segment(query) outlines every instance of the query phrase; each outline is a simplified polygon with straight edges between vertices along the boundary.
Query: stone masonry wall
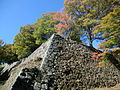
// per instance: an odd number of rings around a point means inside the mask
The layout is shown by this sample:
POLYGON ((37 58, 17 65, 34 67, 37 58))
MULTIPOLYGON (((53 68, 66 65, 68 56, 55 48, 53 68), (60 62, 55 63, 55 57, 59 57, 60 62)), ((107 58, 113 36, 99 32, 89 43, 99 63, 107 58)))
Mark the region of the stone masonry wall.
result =
POLYGON ((120 82, 120 74, 119 70, 110 63, 103 67, 97 67, 99 62, 99 60, 93 60, 91 57, 91 52, 88 48, 81 44, 79 44, 73 41, 66 40, 61 37, 57 35, 52 39, 52 42, 47 54, 47 58, 46 56, 43 66, 42 64, 42 68, 40 68, 42 73, 42 79, 39 85, 40 85, 41 89, 39 90, 58 90, 80 90, 89 88, 102 87, 110 87, 115 85, 120 82))
MULTIPOLYGON (((21 73, 18 77, 11 90, 86 90, 91 88, 102 87, 111 87, 119 83, 120 83, 120 71, 111 63, 110 62, 106 64, 106 65, 102 67, 98 67, 99 60, 92 59, 91 54, 93 51, 90 50, 90 49, 83 45, 70 40, 67 40, 58 35, 54 34, 50 40, 49 42, 52 42, 48 44, 50 44, 42 58, 41 64, 36 68, 35 67, 29 68, 28 67, 23 69, 22 69, 21 73), (24 85, 22 84, 26 82, 30 82, 24 86, 24 85), (29 86, 30 88, 25 87, 25 86, 29 86), (18 84, 21 83, 21 86, 18 84)), ((42 52, 41 51, 36 53, 33 54, 35 55, 42 52)), ((35 58, 40 57, 39 55, 37 57, 35 56, 33 57, 35 58)))
MULTIPOLYGON (((51 44, 52 39, 54 35, 52 36, 51 37, 48 41, 44 43, 37 49, 29 56, 21 61, 21 63, 18 63, 20 64, 10 70, 10 74, 9 72, 10 75, 8 79, 2 87, 2 89, 0 86, 0 90, 11 90, 14 88, 12 87, 16 85, 16 83, 20 83, 18 82, 22 83, 21 80, 24 82, 24 80, 27 80, 25 79, 30 77, 25 76, 27 77, 24 76, 24 79, 20 79, 20 78, 22 74, 20 73, 23 73, 25 68, 31 69, 34 68, 39 68, 43 59, 46 57, 46 52, 47 54, 48 49, 51 44)), ((24 86, 22 85, 24 84, 20 85, 17 84, 17 88, 18 86, 17 90, 22 90, 24 86)), ((13 66, 15 65, 11 64, 8 68, 7 66, 8 69, 13 66)), ((29 87, 28 90, 30 90, 29 87)), ((7 70, 6 68, 5 70, 7 70)), ((30 75, 32 75, 31 73, 30 75)))

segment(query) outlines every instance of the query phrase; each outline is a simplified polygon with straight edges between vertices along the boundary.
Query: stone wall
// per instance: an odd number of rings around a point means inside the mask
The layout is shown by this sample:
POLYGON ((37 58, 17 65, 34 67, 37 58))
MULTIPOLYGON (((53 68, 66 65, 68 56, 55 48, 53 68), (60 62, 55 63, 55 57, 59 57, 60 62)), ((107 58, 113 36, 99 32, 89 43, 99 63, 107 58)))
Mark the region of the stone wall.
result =
MULTIPOLYGON (((54 34, 44 45, 44 48, 41 46, 39 47, 44 49, 41 50, 39 49, 34 52, 33 56, 27 57, 30 58, 26 60, 22 63, 26 64, 18 76, 16 80, 13 85, 12 84, 11 90, 85 90, 87 89, 99 87, 99 88, 104 87, 111 87, 119 83, 120 83, 120 71, 111 63, 110 62, 106 64, 106 65, 102 67, 98 67, 99 60, 92 59, 91 54, 93 51, 90 50, 90 49, 83 45, 73 41, 69 40, 67 40, 58 35, 54 34), (41 63, 39 64, 35 63, 39 66, 27 67, 28 64, 24 62, 27 62, 32 63, 31 61, 35 62, 38 59, 41 59, 41 63), (28 81, 28 84, 24 86, 25 81, 27 83, 28 81), (45 53, 43 54, 38 54, 40 53, 45 53), (27 71, 24 70, 29 70, 27 71)), ((37 61, 40 62, 39 60, 37 61)))
MULTIPOLYGON (((2 89, 0 86, 0 90, 9 90, 13 89, 14 84, 17 82, 19 82, 20 79, 18 79, 21 74, 24 70, 26 68, 32 69, 33 68, 39 68, 41 64, 41 62, 46 56, 46 54, 50 45, 51 45, 51 42, 54 35, 48 40, 48 41, 44 43, 37 49, 29 56, 21 61, 21 63, 16 67, 13 66, 15 65, 12 64, 7 67, 8 69, 8 70, 7 70, 5 66, 4 70, 6 71, 9 71, 9 67, 10 68, 12 69, 10 69, 10 74, 9 72, 10 75, 8 79, 2 87, 2 89), (14 67, 15 68, 13 68, 10 67, 14 67)), ((16 89, 20 90, 22 88, 20 88, 20 87, 16 89)), ((22 87, 22 85, 20 86, 22 87)))
POLYGON ((41 69, 42 73, 42 79, 40 83, 44 83, 41 86, 42 89, 61 90, 80 90, 89 88, 102 87, 110 87, 115 85, 120 82, 120 73, 115 66, 110 63, 106 64, 106 66, 102 67, 97 67, 99 62, 99 60, 95 60, 91 58, 91 52, 88 48, 81 44, 79 44, 73 41, 63 39, 62 37, 56 35, 52 40, 53 40, 47 54, 47 57, 46 57, 41 69))

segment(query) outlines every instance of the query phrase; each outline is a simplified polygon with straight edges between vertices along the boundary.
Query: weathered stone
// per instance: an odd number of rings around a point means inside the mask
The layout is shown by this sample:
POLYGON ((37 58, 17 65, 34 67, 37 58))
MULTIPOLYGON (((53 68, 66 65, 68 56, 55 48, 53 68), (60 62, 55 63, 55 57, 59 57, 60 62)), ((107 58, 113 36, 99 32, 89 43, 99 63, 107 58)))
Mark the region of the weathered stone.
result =
MULTIPOLYGON (((29 86, 29 90, 86 90, 91 88, 102 87, 110 87, 115 85, 118 83, 120 83, 120 71, 111 63, 104 65, 106 66, 101 67, 97 67, 99 62, 101 61, 97 60, 93 60, 91 57, 91 52, 93 52, 92 50, 84 45, 76 43, 75 41, 67 40, 58 35, 54 34, 47 42, 43 44, 19 65, 19 67, 24 65, 27 69, 21 69, 18 76, 16 76, 16 81, 12 82, 14 84, 9 85, 8 81, 7 83, 6 83, 3 90, 23 90, 26 88, 23 84, 25 84, 28 88, 29 86), (15 85, 17 85, 17 83, 23 83, 22 86, 20 86, 16 89, 15 85), (33 63, 33 61, 35 65, 33 66, 29 66, 32 65, 33 63), (5 88, 5 86, 7 86, 8 83, 8 88, 5 88), (34 70, 32 69, 33 67, 34 69, 34 70), (22 87, 22 89, 20 89, 21 87, 22 87), (28 65, 29 67, 26 66, 28 65), (28 64, 29 61, 29 65, 28 64), (36 66, 36 70, 35 68, 36 66)), ((9 83, 11 79, 8 79, 9 83)), ((13 73, 12 73, 13 75, 15 74, 13 73)), ((12 77, 13 76, 9 77, 12 78, 12 77)))

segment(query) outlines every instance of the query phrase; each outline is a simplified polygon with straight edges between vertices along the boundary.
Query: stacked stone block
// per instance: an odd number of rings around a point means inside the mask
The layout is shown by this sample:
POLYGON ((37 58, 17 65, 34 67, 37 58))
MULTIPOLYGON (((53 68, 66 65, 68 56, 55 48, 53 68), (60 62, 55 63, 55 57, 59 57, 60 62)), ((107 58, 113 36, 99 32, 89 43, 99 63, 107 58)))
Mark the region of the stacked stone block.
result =
MULTIPOLYGON (((110 62, 106 64, 106 65, 102 67, 98 67, 98 62, 99 64, 100 60, 93 59, 91 54, 94 52, 89 48, 84 45, 71 40, 67 40, 58 35, 54 34, 48 41, 50 45, 45 44, 44 43, 44 49, 42 45, 41 47, 40 45, 39 49, 42 48, 43 50, 42 49, 39 53, 38 51, 40 50, 35 50, 38 52, 34 52, 33 57, 29 57, 33 59, 31 60, 37 59, 37 57, 41 58, 42 62, 40 66, 37 66, 38 74, 32 74, 36 72, 33 71, 33 69, 29 69, 29 72, 26 72, 26 74, 28 73, 33 76, 31 77, 32 79, 28 86, 32 88, 28 90, 86 90, 92 88, 110 87, 114 86, 119 83, 120 83, 120 71, 111 63, 110 62), (40 53, 44 53, 44 55, 38 54, 40 53), (46 47, 45 45, 46 45, 48 46, 46 47), (41 52, 44 51, 46 52, 41 52)), ((23 83, 25 79, 26 78, 21 76, 24 74, 20 74, 16 81, 12 87, 12 90, 16 90, 20 90, 20 87, 16 89, 15 89, 16 85, 16 83, 20 83, 19 82, 18 78, 23 78, 23 83)), ((24 70, 21 72, 24 73, 24 70)), ((29 80, 26 82, 30 82, 29 80)), ((31 67, 34 68, 36 67, 31 67)))

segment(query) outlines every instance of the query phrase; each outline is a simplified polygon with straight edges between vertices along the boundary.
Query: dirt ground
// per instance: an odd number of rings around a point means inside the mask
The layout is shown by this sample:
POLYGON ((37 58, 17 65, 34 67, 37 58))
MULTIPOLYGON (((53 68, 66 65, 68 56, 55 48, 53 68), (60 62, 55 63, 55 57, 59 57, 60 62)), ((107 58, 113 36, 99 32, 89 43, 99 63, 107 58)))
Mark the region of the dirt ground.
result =
POLYGON ((90 89, 91 90, 120 90, 120 84, 117 84, 116 86, 109 88, 102 88, 90 89))

